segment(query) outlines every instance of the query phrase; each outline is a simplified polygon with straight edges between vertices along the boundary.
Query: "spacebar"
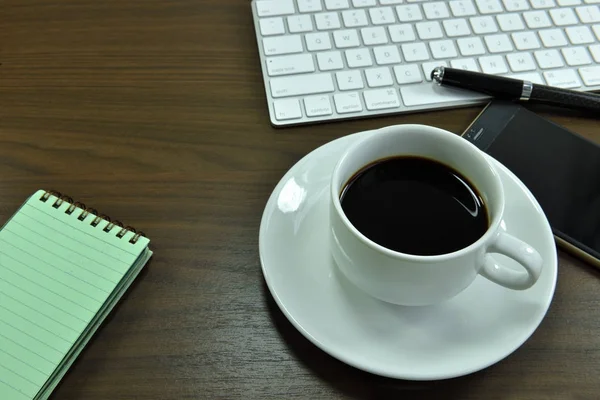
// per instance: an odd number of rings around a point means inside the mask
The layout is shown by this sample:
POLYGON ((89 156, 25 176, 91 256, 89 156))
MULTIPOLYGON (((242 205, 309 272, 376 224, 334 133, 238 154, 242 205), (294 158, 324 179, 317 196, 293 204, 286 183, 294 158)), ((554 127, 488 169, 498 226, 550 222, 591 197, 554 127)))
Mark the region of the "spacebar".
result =
POLYGON ((478 100, 489 98, 489 96, 470 91, 458 89, 443 87, 433 84, 427 85, 412 85, 399 88, 403 101, 406 106, 413 106, 461 101, 478 100))

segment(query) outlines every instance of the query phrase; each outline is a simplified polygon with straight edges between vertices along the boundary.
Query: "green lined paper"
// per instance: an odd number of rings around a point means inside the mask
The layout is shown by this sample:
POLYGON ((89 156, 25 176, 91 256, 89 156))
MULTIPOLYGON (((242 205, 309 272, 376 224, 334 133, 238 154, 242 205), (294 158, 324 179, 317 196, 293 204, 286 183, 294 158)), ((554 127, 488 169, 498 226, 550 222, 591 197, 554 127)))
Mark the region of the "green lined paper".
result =
POLYGON ((102 231, 108 222, 103 221, 96 227, 89 225, 95 216, 89 215, 83 222, 77 219, 83 210, 77 209, 70 215, 65 212, 70 204, 65 202, 57 208, 52 207, 58 198, 51 196, 44 202, 40 200, 45 191, 37 191, 0 231, 0 399, 31 399, 46 398, 96 329, 151 255, 147 239, 142 237, 134 244, 128 243, 134 233, 128 232, 122 239, 115 236, 120 228, 115 228, 108 233, 102 231))

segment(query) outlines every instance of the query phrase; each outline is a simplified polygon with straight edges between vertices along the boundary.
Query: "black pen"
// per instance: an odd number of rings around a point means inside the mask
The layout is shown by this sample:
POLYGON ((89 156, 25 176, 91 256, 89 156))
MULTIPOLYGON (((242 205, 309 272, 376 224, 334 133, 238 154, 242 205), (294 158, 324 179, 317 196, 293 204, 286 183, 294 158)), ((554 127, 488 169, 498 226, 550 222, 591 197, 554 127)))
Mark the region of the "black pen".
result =
POLYGON ((432 80, 441 85, 466 89, 486 94, 496 98, 514 101, 524 101, 548 104, 565 108, 580 109, 595 112, 600 112, 600 95, 584 92, 548 86, 511 78, 440 66, 435 68, 431 73, 432 80))

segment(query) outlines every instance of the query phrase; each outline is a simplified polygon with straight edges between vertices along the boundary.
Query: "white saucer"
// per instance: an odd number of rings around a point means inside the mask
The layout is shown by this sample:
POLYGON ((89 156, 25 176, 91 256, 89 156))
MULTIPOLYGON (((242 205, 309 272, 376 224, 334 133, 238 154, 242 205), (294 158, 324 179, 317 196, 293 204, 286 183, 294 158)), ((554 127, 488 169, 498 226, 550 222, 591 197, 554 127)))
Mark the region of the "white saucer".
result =
MULTIPOLYGON (((328 188, 331 172, 341 153, 353 141, 371 132, 362 132, 333 141, 311 152, 290 169, 276 187, 268 201, 261 221, 259 247, 263 273, 271 293, 284 314, 305 337, 333 357, 360 369, 388 377, 415 380, 443 379, 468 374, 487 367, 505 358, 525 342, 540 324, 549 307, 554 293, 557 276, 557 262, 556 247, 550 226, 538 203, 524 185, 509 171, 497 162, 508 199, 504 229, 535 247, 545 260, 543 271, 537 283, 526 291, 511 291, 478 276, 471 286, 454 298, 439 305, 423 307, 403 307, 382 302, 365 294, 344 278, 335 265, 329 252, 328 237, 328 188)), ((507 264, 517 267, 512 260, 499 256, 507 264)))

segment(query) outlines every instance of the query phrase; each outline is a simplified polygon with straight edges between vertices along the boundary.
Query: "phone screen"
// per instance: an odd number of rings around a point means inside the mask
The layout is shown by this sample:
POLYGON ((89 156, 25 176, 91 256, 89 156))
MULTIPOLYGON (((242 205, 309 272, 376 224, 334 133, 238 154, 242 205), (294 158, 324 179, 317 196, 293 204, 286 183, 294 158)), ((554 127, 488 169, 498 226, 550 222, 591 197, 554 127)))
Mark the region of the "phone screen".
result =
MULTIPOLYGON (((514 105, 506 116, 494 136, 480 142, 485 144, 483 150, 502 163, 521 179, 534 195, 544 211, 556 235, 578 247, 600 260, 600 146, 549 121, 519 106, 514 105)), ((480 118, 485 119, 486 110, 480 118)))

